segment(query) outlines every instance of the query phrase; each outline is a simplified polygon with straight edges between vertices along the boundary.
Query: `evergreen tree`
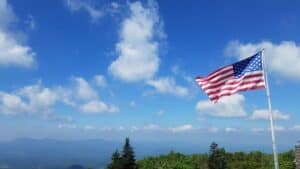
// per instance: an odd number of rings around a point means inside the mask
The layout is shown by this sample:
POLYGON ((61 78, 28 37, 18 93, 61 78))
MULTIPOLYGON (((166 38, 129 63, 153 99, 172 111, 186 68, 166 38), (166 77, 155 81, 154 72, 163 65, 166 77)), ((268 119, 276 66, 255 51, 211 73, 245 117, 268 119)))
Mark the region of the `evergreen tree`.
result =
POLYGON ((226 153, 224 148, 219 149, 217 144, 214 142, 210 145, 210 149, 208 161, 208 168, 211 169, 225 169, 227 168, 226 161, 226 153))
POLYGON ((122 160, 121 156, 120 158, 120 154, 117 149, 112 155, 111 161, 112 160, 111 164, 109 164, 107 168, 110 169, 123 169, 122 160))
POLYGON ((133 149, 130 144, 130 142, 128 136, 125 140, 125 143, 123 148, 122 157, 123 169, 137 169, 137 167, 134 153, 133 149))

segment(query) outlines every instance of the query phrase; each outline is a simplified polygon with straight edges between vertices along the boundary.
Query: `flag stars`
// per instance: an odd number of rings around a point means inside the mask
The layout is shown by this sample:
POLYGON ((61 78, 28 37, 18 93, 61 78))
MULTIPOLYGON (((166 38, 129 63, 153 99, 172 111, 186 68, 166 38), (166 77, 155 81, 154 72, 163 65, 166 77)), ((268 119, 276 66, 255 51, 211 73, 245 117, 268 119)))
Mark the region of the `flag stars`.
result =
POLYGON ((262 70, 262 58, 260 53, 257 54, 247 59, 234 64, 233 66, 234 70, 234 74, 236 78, 240 78, 241 77, 246 73, 255 71, 259 71, 262 70))

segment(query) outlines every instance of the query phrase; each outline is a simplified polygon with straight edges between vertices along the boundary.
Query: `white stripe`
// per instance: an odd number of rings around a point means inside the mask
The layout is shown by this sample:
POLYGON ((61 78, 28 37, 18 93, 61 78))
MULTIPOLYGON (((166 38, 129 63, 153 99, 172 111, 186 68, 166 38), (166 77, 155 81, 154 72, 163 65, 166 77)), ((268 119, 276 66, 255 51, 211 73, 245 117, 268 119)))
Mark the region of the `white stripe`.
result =
POLYGON ((202 81, 207 81, 208 78, 209 80, 209 78, 218 74, 222 74, 224 71, 228 70, 233 69, 233 66, 231 65, 229 66, 225 66, 227 67, 222 68, 216 72, 206 77, 199 79, 202 83, 202 81))
MULTIPOLYGON (((221 74, 209 80, 201 82, 199 83, 204 85, 206 84, 211 83, 213 83, 219 81, 220 79, 228 76, 231 75, 233 76, 234 74, 233 68, 232 70, 224 74, 221 74)), ((226 79, 228 79, 227 77, 226 79)))
POLYGON ((215 92, 213 91, 221 90, 228 87, 236 87, 240 85, 245 82, 249 82, 259 80, 264 80, 264 77, 262 76, 258 76, 260 77, 255 77, 247 79, 243 79, 245 80, 241 79, 237 80, 235 84, 227 84, 228 82, 228 80, 225 84, 215 88, 208 89, 204 89, 206 93, 215 92))
POLYGON ((212 86, 219 85, 227 81, 229 82, 227 83, 236 82, 238 80, 245 78, 245 76, 251 75, 255 75, 263 73, 262 71, 257 71, 253 72, 245 73, 241 78, 237 79, 228 79, 230 80, 226 79, 222 80, 215 83, 209 83, 204 85, 198 84, 202 86, 202 89, 206 89, 208 87, 212 86))
POLYGON ((254 87, 260 87, 265 86, 265 83, 263 82, 259 82, 261 83, 254 83, 240 86, 232 90, 224 90, 220 92, 217 94, 209 95, 209 98, 213 98, 217 96, 220 96, 224 94, 233 94, 239 91, 240 90, 241 90, 254 87))

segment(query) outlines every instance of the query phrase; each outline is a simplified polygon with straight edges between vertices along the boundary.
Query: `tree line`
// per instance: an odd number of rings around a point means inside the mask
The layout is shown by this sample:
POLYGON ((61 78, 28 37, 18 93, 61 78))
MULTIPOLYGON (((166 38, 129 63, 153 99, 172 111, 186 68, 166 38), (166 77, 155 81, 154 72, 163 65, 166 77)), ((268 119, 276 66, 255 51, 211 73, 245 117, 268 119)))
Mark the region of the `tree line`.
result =
MULTIPOLYGON (((169 154, 156 157, 148 157, 138 161, 136 161, 134 151, 130 143, 129 138, 126 138, 122 153, 117 150, 113 153, 111 159, 111 163, 107 167, 107 169, 274 169, 273 160, 273 156, 270 154, 263 153, 259 151, 255 151, 247 153, 243 152, 226 152, 224 148, 219 148, 218 144, 214 142, 210 145, 208 153, 204 154, 200 154, 186 155, 172 151, 169 154)), ((294 151, 290 149, 290 151, 279 154, 279 159, 280 169, 295 169, 295 162, 294 164, 295 155, 294 151)))

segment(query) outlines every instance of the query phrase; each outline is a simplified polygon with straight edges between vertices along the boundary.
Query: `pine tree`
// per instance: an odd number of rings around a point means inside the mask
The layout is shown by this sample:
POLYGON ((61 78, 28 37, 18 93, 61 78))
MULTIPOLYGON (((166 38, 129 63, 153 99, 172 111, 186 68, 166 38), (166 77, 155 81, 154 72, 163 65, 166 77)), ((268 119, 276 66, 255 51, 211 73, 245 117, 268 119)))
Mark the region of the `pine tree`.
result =
POLYGON ((219 149, 217 144, 214 142, 210 145, 210 149, 208 163, 208 168, 211 169, 225 169, 227 168, 226 161, 226 153, 224 148, 219 149))
POLYGON ((134 153, 133 149, 130 144, 129 138, 127 138, 126 137, 125 142, 123 149, 122 156, 123 169, 137 169, 137 167, 134 153))
POLYGON ((117 149, 112 155, 111 161, 112 160, 111 164, 109 164, 107 168, 110 169, 123 169, 122 158, 120 157, 120 153, 118 151, 117 149))

